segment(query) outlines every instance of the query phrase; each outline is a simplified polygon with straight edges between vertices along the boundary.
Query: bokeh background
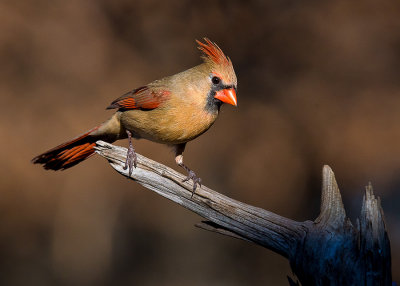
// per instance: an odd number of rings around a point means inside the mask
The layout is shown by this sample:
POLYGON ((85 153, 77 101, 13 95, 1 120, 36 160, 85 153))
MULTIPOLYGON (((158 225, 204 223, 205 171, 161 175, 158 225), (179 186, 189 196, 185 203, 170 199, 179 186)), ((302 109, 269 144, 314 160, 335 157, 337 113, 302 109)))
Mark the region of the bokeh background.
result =
MULTIPOLYGON (((359 214, 364 186, 370 181, 381 198, 392 247, 393 280, 400 280, 400 1, 217 1, 130 1, 126 0, 114 1, 4 1, 0 1, 0 91, 2 106, 0 114, 1 147, 0 154, 0 285, 288 285, 286 275, 291 275, 288 262, 273 252, 245 242, 213 234, 193 227, 199 217, 119 175, 100 157, 95 157, 69 170, 62 172, 45 171, 29 162, 34 156, 106 120, 113 113, 103 109, 113 100, 127 91, 164 76, 173 74, 201 63, 194 40, 206 36, 216 42, 233 61, 238 78, 238 108, 224 106, 218 121, 208 132, 187 146, 185 161, 200 175, 207 186, 234 198, 296 220, 315 219, 319 210, 322 165, 328 164, 333 168, 343 195, 346 209, 353 222, 359 214)), ((139 140, 135 145, 139 153, 175 168, 173 154, 167 147, 139 140)))

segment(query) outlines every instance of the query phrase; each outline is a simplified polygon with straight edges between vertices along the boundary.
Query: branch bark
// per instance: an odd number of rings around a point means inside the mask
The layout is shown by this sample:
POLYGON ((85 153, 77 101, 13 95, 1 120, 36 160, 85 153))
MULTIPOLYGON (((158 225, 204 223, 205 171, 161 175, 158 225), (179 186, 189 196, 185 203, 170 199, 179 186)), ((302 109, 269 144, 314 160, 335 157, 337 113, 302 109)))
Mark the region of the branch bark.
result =
MULTIPOLYGON (((339 190, 333 173, 329 166, 324 166, 321 207, 321 213, 315 221, 297 222, 262 209, 232 199, 204 186, 196 190, 195 196, 191 197, 192 189, 192 182, 182 182, 185 176, 172 169, 138 154, 138 165, 130 178, 147 188, 202 216, 207 220, 195 225, 201 228, 244 240, 253 242, 280 254, 289 260, 292 270, 302 285, 391 285, 391 268, 390 245, 385 226, 380 200, 374 197, 371 185, 367 187, 363 202, 361 216, 355 228, 347 218, 339 190)), ((112 145, 98 140, 96 148, 96 152, 108 160, 111 166, 122 175, 129 177, 128 171, 123 169, 126 157, 126 148, 112 145)), ((290 278, 289 278, 290 285, 299 285, 290 278)))

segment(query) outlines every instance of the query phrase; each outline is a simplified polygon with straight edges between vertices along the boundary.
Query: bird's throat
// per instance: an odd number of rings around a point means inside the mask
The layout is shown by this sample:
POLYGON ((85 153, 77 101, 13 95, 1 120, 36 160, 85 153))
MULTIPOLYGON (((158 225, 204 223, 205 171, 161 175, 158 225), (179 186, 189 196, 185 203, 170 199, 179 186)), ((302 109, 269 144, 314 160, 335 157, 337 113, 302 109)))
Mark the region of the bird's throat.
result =
POLYGON ((216 90, 211 89, 207 96, 206 104, 205 109, 208 112, 212 114, 218 114, 218 113, 223 102, 215 98, 216 92, 216 90))

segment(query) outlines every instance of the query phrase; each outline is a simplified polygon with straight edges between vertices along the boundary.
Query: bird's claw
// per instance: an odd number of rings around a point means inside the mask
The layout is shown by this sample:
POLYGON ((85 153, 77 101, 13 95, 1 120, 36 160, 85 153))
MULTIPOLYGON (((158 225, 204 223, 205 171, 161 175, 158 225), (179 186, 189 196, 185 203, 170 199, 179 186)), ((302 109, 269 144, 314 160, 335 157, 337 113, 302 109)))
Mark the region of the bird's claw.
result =
POLYGON ((201 178, 197 177, 194 171, 190 170, 188 170, 188 176, 181 182, 185 182, 191 180, 193 181, 193 188, 191 197, 193 197, 194 194, 197 188, 197 186, 198 184, 201 189, 201 178))
POLYGON ((137 168, 137 156, 134 148, 133 147, 131 140, 131 134, 128 130, 127 132, 129 140, 129 144, 127 152, 126 160, 125 165, 123 168, 125 171, 128 167, 129 169, 129 175, 130 177, 133 171, 133 167, 137 168))
POLYGON ((125 171, 128 167, 129 169, 129 175, 130 177, 133 171, 133 167, 136 168, 137 166, 137 156, 135 151, 133 147, 129 146, 127 153, 127 155, 125 165, 123 168, 125 171))

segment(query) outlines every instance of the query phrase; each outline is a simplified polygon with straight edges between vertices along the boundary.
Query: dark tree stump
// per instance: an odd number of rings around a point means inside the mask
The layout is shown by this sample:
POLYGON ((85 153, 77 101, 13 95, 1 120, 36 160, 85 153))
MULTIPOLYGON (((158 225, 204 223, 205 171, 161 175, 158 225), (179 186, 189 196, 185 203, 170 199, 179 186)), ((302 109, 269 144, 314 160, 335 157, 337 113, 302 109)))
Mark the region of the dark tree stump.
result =
POLYGON ((303 223, 305 227, 305 237, 299 244, 298 250, 293 258, 289 258, 292 268, 302 285, 392 285, 391 270, 390 243, 386 232, 380 200, 375 198, 371 184, 367 185, 363 201, 361 215, 354 227, 346 215, 339 190, 332 171, 329 167, 325 166, 323 172, 323 180, 321 210, 319 217, 313 222, 307 221, 303 223))

